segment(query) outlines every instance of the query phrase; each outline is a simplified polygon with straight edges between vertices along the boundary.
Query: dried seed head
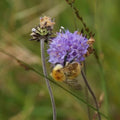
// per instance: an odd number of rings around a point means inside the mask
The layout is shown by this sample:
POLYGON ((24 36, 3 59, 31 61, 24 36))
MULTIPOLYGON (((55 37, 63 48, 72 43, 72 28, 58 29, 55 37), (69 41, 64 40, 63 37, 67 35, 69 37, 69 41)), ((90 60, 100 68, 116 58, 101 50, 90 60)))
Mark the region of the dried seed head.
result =
POLYGON ((96 41, 95 40, 92 36, 89 40, 88 38, 88 44, 90 45, 94 45, 92 44, 96 41))
POLYGON ((52 29, 53 29, 53 27, 55 23, 50 17, 44 16, 45 17, 40 17, 40 27, 43 28, 48 28, 48 27, 52 29))
POLYGON ((88 42, 89 46, 87 50, 88 50, 86 54, 85 55, 86 57, 93 53, 94 51, 93 44, 95 41, 95 40, 92 36, 89 40, 88 38, 87 44, 88 42))
POLYGON ((32 36, 32 39, 29 40, 32 40, 39 41, 44 39, 46 43, 47 42, 50 40, 51 40, 52 31, 53 29, 53 25, 56 23, 54 22, 53 21, 50 17, 45 16, 40 18, 40 23, 37 27, 33 28, 32 29, 32 33, 29 35, 32 36))
POLYGON ((101 93, 100 97, 99 98, 99 106, 100 108, 104 100, 104 93, 101 93))

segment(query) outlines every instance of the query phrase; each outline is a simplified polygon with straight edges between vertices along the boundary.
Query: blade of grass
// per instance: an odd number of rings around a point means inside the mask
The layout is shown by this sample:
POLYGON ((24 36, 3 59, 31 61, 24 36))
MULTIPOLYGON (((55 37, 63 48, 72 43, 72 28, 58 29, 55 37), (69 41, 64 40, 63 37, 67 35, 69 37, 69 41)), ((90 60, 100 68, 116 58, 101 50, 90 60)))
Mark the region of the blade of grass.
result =
POLYGON ((14 19, 17 20, 24 19, 34 14, 40 12, 38 11, 43 10, 44 7, 45 9, 45 5, 47 7, 48 6, 47 3, 39 3, 41 4, 31 7, 33 8, 26 9, 15 14, 14 19))
MULTIPOLYGON (((18 59, 14 56, 6 52, 2 49, 0 47, 0 52, 1 52, 11 57, 16 60, 19 64, 27 70, 31 70, 43 77, 45 77, 51 82, 64 90, 70 94, 83 103, 87 105, 93 110, 97 111, 97 109, 91 105, 87 103, 88 102, 83 99, 84 98, 79 97, 75 94, 62 86, 53 80, 50 76, 48 77, 44 76, 44 74, 40 72, 40 71, 36 69, 24 62, 18 59)), ((108 120, 108 117, 106 115, 101 112, 99 112, 102 116, 108 120)))
POLYGON ((100 37, 101 30, 100 32, 101 28, 102 29, 100 25, 99 27, 100 22, 99 22, 98 18, 100 18, 99 7, 100 7, 99 4, 101 3, 100 1, 96 0, 95 1, 95 8, 94 13, 95 11, 94 15, 95 13, 95 19, 94 17, 95 21, 95 28, 98 34, 97 35, 97 50, 99 51, 95 51, 94 56, 95 54, 95 58, 99 66, 100 70, 101 82, 102 88, 105 94, 105 106, 107 114, 110 120, 109 113, 109 108, 108 97, 107 90, 107 86, 104 74, 104 69, 101 61, 98 55, 99 52, 99 54, 102 53, 102 45, 100 37), (98 2, 100 3, 98 4, 98 2))
POLYGON ((100 61, 96 51, 95 50, 94 55, 96 60, 99 66, 100 70, 101 80, 102 88, 105 94, 105 106, 107 110, 107 114, 109 117, 109 109, 108 105, 109 107, 108 101, 107 88, 106 81, 105 80, 104 71, 101 61, 100 61))

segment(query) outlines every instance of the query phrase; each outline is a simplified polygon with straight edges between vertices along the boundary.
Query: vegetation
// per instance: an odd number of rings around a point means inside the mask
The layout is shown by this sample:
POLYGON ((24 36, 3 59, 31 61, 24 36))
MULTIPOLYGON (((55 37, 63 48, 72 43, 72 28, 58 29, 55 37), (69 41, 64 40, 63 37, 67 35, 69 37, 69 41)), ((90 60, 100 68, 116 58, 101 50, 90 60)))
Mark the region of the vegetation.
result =
MULTIPOLYGON (((54 31, 59 31, 60 26, 64 26, 65 29, 69 29, 73 33, 76 29, 80 31, 84 26, 83 24, 76 16, 73 6, 75 6, 78 10, 88 28, 95 34, 95 40, 94 47, 97 53, 96 58, 93 53, 86 60, 86 73, 87 79, 91 87, 95 94, 98 101, 101 105, 100 109, 102 120, 105 120, 109 118, 109 120, 119 120, 120 116, 119 114, 120 108, 120 98, 119 93, 120 89, 119 84, 120 86, 120 74, 119 76, 120 67, 119 60, 120 60, 119 41, 120 37, 119 33, 120 29, 119 14, 119 0, 112 1, 112 0, 99 1, 93 0, 76 0, 71 9, 65 0, 36 0, 32 1, 26 0, 1 0, 0 3, 0 37, 1 35, 0 44, 0 120, 52 120, 52 109, 50 100, 47 88, 45 83, 44 76, 42 72, 41 60, 40 55, 40 46, 39 42, 33 41, 29 41, 30 37, 31 29, 38 25, 40 16, 48 15, 55 18, 55 26, 54 31)), ((83 89, 80 91, 74 90, 61 82, 56 82, 52 80, 50 76, 48 77, 51 82, 51 85, 55 100, 57 112, 57 120, 88 120, 88 115, 91 119, 95 113, 95 107, 94 102, 91 96, 85 89, 85 85, 81 74, 78 79, 79 79, 83 89)), ((50 65, 47 61, 47 69, 48 73, 50 74, 50 65)), ((84 30, 84 33, 87 34, 87 31, 84 30)))

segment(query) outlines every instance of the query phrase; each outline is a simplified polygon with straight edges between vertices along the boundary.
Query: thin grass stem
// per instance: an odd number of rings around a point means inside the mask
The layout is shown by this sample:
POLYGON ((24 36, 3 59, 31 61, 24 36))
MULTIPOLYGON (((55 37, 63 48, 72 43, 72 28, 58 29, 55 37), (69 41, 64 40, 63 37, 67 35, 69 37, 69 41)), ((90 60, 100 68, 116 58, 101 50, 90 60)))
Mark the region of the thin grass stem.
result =
POLYGON ((103 90, 105 95, 104 101, 105 105, 104 103, 105 109, 105 111, 109 118, 109 120, 111 119, 110 116, 109 105, 108 94, 107 85, 105 77, 104 67, 101 60, 100 59, 99 55, 98 54, 102 53, 102 44, 101 40, 103 40, 101 38, 102 34, 100 34, 103 29, 100 25, 99 26, 100 22, 98 19, 102 16, 100 15, 104 14, 99 12, 100 9, 98 8, 100 8, 102 4, 101 5, 102 2, 98 0, 93 1, 95 2, 94 18, 95 23, 94 26, 98 34, 99 33, 98 35, 97 33, 97 49, 95 49, 94 55, 97 62, 99 66, 100 70, 101 83, 102 89, 103 90))
MULTIPOLYGON (((41 71, 33 67, 21 60, 20 60, 11 54, 5 51, 1 48, 0 47, 0 52, 6 55, 7 55, 18 62, 20 66, 24 68, 26 70, 30 70, 43 77, 47 79, 51 82, 59 87, 68 93, 73 96, 81 102, 88 105, 91 109, 97 111, 97 109, 90 104, 81 97, 79 97, 74 93, 64 87, 53 80, 50 76, 45 76, 43 73, 39 72, 41 71)), ((108 120, 108 116, 107 116, 101 112, 99 112, 102 116, 108 120)))
MULTIPOLYGON (((88 89, 86 85, 85 87, 85 89, 86 101, 89 103, 90 102, 89 99, 88 89)), ((91 118, 91 112, 89 106, 87 105, 88 118, 89 120, 93 120, 91 118)), ((84 67, 83 68, 85 76, 86 74, 86 62, 84 60, 84 67)))
POLYGON ((81 71, 82 76, 87 87, 93 98, 95 103, 98 115, 98 119, 101 120, 101 116, 99 112, 99 108, 95 95, 90 86, 86 78, 86 76, 85 76, 83 71, 81 71))

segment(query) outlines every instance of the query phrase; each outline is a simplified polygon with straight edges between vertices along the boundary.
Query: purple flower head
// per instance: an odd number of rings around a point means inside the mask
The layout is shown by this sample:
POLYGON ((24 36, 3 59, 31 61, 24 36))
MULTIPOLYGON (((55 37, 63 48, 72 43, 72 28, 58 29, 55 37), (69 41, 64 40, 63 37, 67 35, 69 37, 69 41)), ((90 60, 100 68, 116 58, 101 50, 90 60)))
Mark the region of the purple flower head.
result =
POLYGON ((75 61, 79 62, 80 64, 80 62, 85 60, 85 57, 84 56, 87 52, 87 48, 89 47, 88 42, 87 44, 88 39, 82 35, 78 34, 78 31, 76 31, 73 33, 69 32, 69 30, 65 30, 67 31, 61 33, 57 33, 57 37, 53 39, 51 43, 49 45, 49 49, 47 51, 49 55, 49 62, 53 64, 58 63, 62 64, 64 63, 64 59, 67 54, 67 58, 66 62, 70 62, 71 60, 75 59, 75 61))

